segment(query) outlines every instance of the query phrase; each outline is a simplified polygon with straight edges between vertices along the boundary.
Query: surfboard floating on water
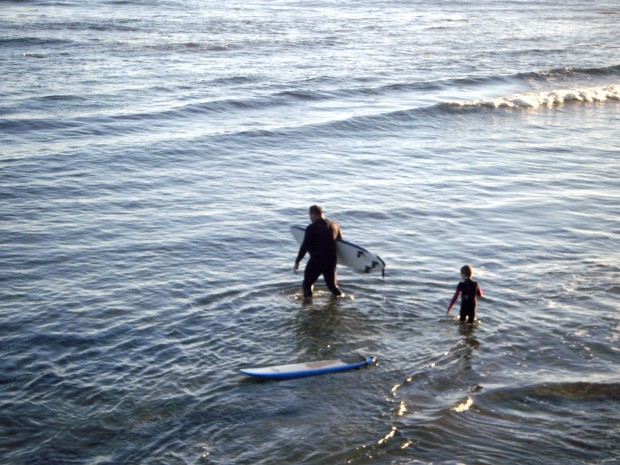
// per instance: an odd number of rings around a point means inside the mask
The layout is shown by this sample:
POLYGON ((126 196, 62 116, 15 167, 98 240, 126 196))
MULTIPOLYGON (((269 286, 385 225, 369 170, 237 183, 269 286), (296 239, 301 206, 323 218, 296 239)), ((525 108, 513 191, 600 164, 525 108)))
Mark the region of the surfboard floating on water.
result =
MULTIPOLYGON (((385 263, 378 255, 374 254, 362 247, 344 240, 336 240, 337 256, 338 265, 339 264, 355 269, 355 270, 367 273, 375 271, 380 271, 383 275, 385 271, 385 263)), ((301 226, 291 226, 290 231, 300 246, 302 242, 305 234, 305 228, 301 226)))
POLYGON ((267 379, 287 379, 311 376, 344 371, 360 368, 378 362, 376 357, 361 357, 350 359, 338 359, 317 361, 275 366, 267 367, 240 369, 241 373, 255 377, 267 379))

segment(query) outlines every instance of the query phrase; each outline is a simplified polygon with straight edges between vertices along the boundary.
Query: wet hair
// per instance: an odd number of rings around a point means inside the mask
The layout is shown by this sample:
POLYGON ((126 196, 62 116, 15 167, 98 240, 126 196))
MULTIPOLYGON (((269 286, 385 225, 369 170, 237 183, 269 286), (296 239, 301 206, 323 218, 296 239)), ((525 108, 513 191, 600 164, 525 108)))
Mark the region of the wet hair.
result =
POLYGON ((321 216, 324 214, 320 205, 311 205, 313 206, 309 207, 309 213, 312 214, 316 214, 321 216))
POLYGON ((466 265, 462 267, 461 268, 460 270, 461 274, 462 274, 468 278, 471 278, 473 275, 473 269, 470 265, 466 265))

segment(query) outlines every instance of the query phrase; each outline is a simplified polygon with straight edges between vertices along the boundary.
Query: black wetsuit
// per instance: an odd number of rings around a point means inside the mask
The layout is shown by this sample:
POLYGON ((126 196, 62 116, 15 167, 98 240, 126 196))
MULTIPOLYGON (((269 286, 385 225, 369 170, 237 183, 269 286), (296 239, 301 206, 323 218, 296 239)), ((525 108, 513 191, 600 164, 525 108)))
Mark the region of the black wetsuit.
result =
POLYGON ((336 268, 337 264, 336 245, 336 240, 341 238, 341 234, 339 226, 334 222, 324 218, 320 218, 306 227, 304 239, 300 247, 296 262, 300 262, 308 251, 311 256, 305 268, 303 286, 304 297, 311 297, 313 285, 322 273, 326 284, 333 295, 338 296, 342 295, 341 290, 337 287, 336 280, 336 268))
POLYGON ((475 319, 477 307, 477 298, 481 293, 477 282, 467 278, 465 281, 459 283, 457 287, 457 292, 461 291, 460 321, 464 322, 467 318, 468 323, 473 323, 475 319))

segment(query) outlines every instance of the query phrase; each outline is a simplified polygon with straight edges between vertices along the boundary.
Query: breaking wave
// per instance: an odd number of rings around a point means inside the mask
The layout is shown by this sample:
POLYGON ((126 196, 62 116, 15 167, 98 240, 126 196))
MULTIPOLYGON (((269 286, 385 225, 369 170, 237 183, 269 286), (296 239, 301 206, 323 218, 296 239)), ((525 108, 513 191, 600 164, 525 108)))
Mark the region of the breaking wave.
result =
POLYGON ((606 86, 570 89, 561 89, 545 92, 535 92, 519 93, 512 96, 483 99, 468 100, 461 102, 448 102, 444 105, 460 108, 490 108, 494 109, 509 108, 529 108, 552 107, 570 103, 591 103, 604 102, 609 100, 616 101, 620 101, 620 85, 615 84, 606 86))

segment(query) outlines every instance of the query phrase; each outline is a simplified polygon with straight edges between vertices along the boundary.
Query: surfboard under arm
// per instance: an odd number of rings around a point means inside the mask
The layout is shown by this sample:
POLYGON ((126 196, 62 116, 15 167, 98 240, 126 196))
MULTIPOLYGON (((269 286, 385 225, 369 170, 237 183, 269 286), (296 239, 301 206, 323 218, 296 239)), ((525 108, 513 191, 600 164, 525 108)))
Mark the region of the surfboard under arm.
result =
MULTIPOLYGON (((383 276, 385 271, 385 263, 381 257, 354 243, 344 240, 339 240, 336 242, 338 263, 362 272, 368 273, 377 271, 381 271, 383 276)), ((303 241, 305 232, 305 228, 301 226, 291 226, 290 231, 300 246, 303 241)))

